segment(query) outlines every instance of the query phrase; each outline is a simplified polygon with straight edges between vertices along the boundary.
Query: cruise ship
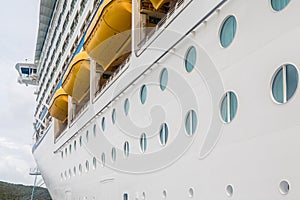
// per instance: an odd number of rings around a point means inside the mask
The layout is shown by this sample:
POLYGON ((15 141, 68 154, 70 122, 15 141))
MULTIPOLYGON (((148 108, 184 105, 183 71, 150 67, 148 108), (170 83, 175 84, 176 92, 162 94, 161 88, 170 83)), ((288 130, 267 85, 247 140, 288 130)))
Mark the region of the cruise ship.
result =
POLYGON ((34 127, 34 145, 31 151, 53 200, 187 200, 194 199, 219 200, 223 199, 256 200, 298 200, 300 196, 300 144, 300 96, 299 85, 300 50, 299 46, 300 24, 300 0, 65 0, 40 0, 39 23, 34 63, 16 63, 19 83, 36 87, 36 105, 34 127))

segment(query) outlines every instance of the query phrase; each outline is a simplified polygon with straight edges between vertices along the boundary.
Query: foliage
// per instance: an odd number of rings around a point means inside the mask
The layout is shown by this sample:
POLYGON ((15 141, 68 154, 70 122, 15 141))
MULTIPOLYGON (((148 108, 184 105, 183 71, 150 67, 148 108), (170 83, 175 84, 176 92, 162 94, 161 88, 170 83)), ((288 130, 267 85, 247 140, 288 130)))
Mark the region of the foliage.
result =
MULTIPOLYGON (((30 200, 31 198, 32 186, 28 186, 12 184, 3 182, 0 181, 0 200, 30 200)), ((36 187, 35 190, 34 196, 34 200, 51 200, 51 198, 47 189, 39 187, 36 187)))

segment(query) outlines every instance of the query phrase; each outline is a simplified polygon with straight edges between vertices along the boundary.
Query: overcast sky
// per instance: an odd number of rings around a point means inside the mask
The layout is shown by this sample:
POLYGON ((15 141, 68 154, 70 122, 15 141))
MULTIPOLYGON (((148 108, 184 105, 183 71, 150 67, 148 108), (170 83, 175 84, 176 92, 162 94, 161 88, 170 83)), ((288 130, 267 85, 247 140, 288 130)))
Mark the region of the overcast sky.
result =
POLYGON ((35 97, 33 93, 35 87, 28 87, 17 84, 17 72, 14 67, 17 62, 24 62, 26 58, 29 62, 33 62, 37 33, 38 27, 39 5, 39 0, 11 0, 2 2, 0 17, 0 63, 2 78, 1 76, 0 92, 1 96, 0 101, 1 102, 0 111, 0 180, 9 182, 27 184, 33 184, 33 177, 29 176, 29 169, 35 166, 31 152, 33 128, 33 116, 35 108, 35 97))

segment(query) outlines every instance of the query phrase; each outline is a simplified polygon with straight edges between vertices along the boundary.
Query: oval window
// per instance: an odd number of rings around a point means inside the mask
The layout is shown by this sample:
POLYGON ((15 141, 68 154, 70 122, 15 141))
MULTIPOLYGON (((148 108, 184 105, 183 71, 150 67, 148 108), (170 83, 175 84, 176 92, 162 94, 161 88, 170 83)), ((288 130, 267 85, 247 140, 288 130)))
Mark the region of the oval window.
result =
POLYGON ((163 92, 165 89, 166 89, 168 81, 168 72, 166 68, 164 68, 161 73, 160 78, 160 87, 163 92))
POLYGON ((162 146, 165 146, 168 140, 168 127, 166 123, 165 123, 161 126, 160 133, 160 142, 162 146))
POLYGON ((276 102, 281 104, 286 103, 292 98, 296 91, 298 84, 299 81, 298 72, 295 66, 291 65, 292 64, 288 64, 280 67, 275 74, 273 79, 272 86, 272 93, 273 97, 276 102))
POLYGON ((116 120, 116 109, 113 109, 112 114, 112 123, 115 124, 116 120))
POLYGON ((234 118, 236 114, 238 106, 238 103, 237 98, 234 92, 230 91, 223 96, 221 103, 221 114, 222 120, 226 123, 230 123, 234 118))
POLYGON ((147 96, 147 90, 146 85, 144 85, 141 87, 140 94, 140 100, 142 104, 145 104, 147 96))
POLYGON ((94 124, 93 129, 93 134, 95 138, 96 136, 96 124, 94 124))
POLYGON ((185 67, 187 72, 191 72, 194 68, 196 63, 197 54, 196 56, 196 49, 193 45, 192 48, 191 46, 187 52, 185 60, 185 67))
POLYGON ((127 140, 124 144, 124 156, 127 158, 129 155, 129 143, 127 140))
POLYGON ((115 162, 116 160, 116 150, 113 146, 111 153, 112 161, 115 162))
POLYGON ((220 42, 222 46, 223 47, 225 48, 229 46, 232 42, 235 36, 236 32, 236 28, 237 24, 236 19, 235 17, 231 15, 232 16, 227 17, 223 23, 221 27, 220 36, 220 42))
POLYGON ((276 11, 281 11, 283 9, 289 4, 290 0, 271 0, 271 4, 272 8, 276 11))
POLYGON ((103 117, 102 120, 101 124, 102 126, 102 130, 105 131, 105 125, 106 125, 105 121, 105 117, 103 117))
POLYGON ((146 150, 147 146, 147 140, 146 135, 144 132, 141 136, 140 141, 140 147, 143 154, 146 150))
POLYGON ((186 131, 186 133, 188 136, 192 136, 195 132, 197 127, 197 116, 195 111, 194 110, 191 110, 187 113, 186 118, 185 125, 186 131))
POLYGON ((124 111, 126 116, 127 116, 129 112, 130 102, 129 104, 129 99, 127 98, 124 103, 124 111))

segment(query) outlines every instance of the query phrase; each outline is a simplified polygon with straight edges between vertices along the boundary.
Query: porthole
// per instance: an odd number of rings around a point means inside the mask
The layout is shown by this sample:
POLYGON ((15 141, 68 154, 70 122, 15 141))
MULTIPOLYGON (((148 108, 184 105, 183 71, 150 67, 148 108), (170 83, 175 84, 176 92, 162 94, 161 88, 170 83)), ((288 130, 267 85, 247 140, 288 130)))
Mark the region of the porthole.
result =
POLYGON ((232 42, 234 38, 235 37, 237 24, 236 19, 235 17, 231 15, 226 18, 221 27, 220 34, 220 42, 222 46, 223 47, 225 48, 229 46, 232 42))
POLYGON ((282 10, 289 4, 290 0, 271 0, 271 4, 272 8, 276 11, 280 11, 282 10))
POLYGON ((78 141, 74 140, 74 145, 73 143, 74 147, 74 151, 76 151, 77 147, 77 142, 78 141))
POLYGON ((227 93, 223 96, 221 103, 221 108, 220 108, 222 120, 226 123, 230 123, 234 118, 236 114, 238 106, 238 103, 237 98, 234 92, 230 91, 229 92, 225 92, 227 93))
POLYGON ((116 120, 116 109, 113 109, 112 114, 112 123, 115 124, 116 120))
POLYGON ((85 165, 86 169, 86 172, 90 171, 89 170, 89 163, 86 159, 85 165))
POLYGON ((73 171, 74 176, 76 176, 77 171, 76 170, 76 166, 74 166, 73 171))
POLYGON ((163 199, 166 199, 167 197, 167 191, 165 190, 164 189, 163 193, 162 197, 163 195, 163 199))
POLYGON ((65 149, 65 155, 67 158, 67 153, 68 149, 66 147, 65 149))
POLYGON ((194 68, 196 63, 197 54, 196 53, 196 48, 193 46, 189 48, 186 55, 185 62, 185 67, 187 72, 191 72, 194 68))
POLYGON ((73 177, 72 176, 72 172, 70 168, 69 170, 69 178, 73 177))
POLYGON ((87 129, 86 134, 86 141, 88 144, 89 138, 89 131, 87 129))
POLYGON ((79 139, 79 144, 81 148, 82 145, 82 136, 80 136, 79 139))
POLYGON ((189 194, 189 198, 193 198, 194 196, 194 189, 192 188, 190 188, 188 192, 189 194))
POLYGON ((228 197, 232 197, 233 195, 234 190, 232 185, 227 185, 226 189, 226 193, 228 197))
POLYGON ((160 78, 160 87, 163 92, 165 89, 166 89, 168 81, 168 72, 166 68, 164 68, 161 73, 160 78))
POLYGON ((127 98, 124 103, 124 110, 126 117, 128 115, 130 106, 129 99, 127 98))
POLYGON ((127 140, 124 144, 124 155, 126 158, 129 157, 129 143, 127 140))
POLYGON ((93 157, 93 169, 95 170, 97 166, 97 161, 96 157, 93 157))
POLYGON ((147 90, 146 85, 144 85, 141 87, 140 94, 140 100, 142 104, 145 104, 147 96, 147 90))
POLYGON ((282 181, 281 181, 279 186, 279 190, 282 195, 287 195, 289 193, 290 187, 290 183, 289 185, 288 181, 284 180, 282 181))
POLYGON ((146 150, 147 146, 147 140, 146 135, 147 134, 143 133, 140 138, 140 147, 143 154, 146 150))
POLYGON ((69 152, 71 155, 72 151, 72 145, 70 143, 69 148, 69 152))
POLYGON ((280 67, 276 72, 272 82, 272 91, 273 99, 278 103, 282 104, 286 103, 292 98, 295 93, 297 89, 299 80, 298 73, 296 67, 290 64, 288 64, 280 67))
POLYGON ((96 124, 94 124, 93 129, 93 134, 95 138, 96 136, 96 132, 97 134, 96 130, 97 126, 96 128, 96 124))
POLYGON ((192 136, 195 132, 197 127, 197 116, 195 111, 194 110, 190 110, 187 114, 186 116, 185 125, 186 133, 188 136, 192 136))
POLYGON ((101 164, 103 168, 105 165, 105 153, 102 153, 101 158, 101 164))
POLYGON ((116 150, 113 146, 111 153, 111 157, 113 162, 117 161, 116 160, 116 150))
POLYGON ((68 176, 67 175, 67 171, 64 172, 65 180, 67 180, 68 176))
POLYGON ((106 127, 105 118, 104 116, 102 119, 101 126, 102 124, 102 130, 105 131, 105 125, 106 127))
POLYGON ((160 144, 163 146, 165 146, 168 140, 168 138, 169 132, 168 127, 166 123, 165 123, 161 125, 160 132, 160 144))
POLYGON ((82 173, 82 165, 80 163, 78 168, 79 170, 79 175, 83 174, 82 173))

